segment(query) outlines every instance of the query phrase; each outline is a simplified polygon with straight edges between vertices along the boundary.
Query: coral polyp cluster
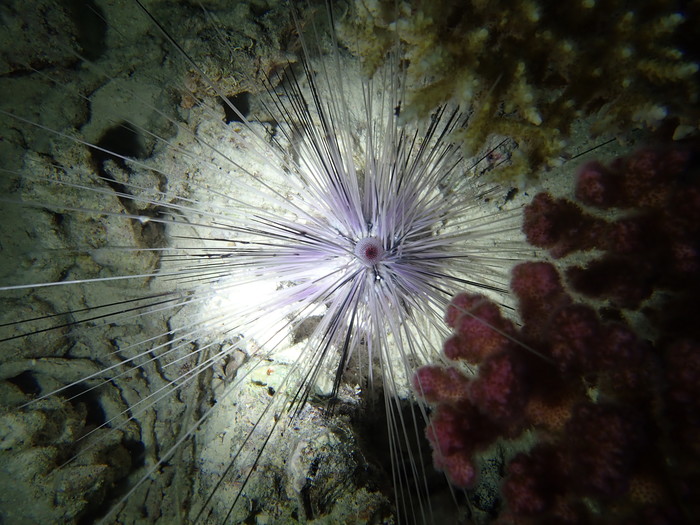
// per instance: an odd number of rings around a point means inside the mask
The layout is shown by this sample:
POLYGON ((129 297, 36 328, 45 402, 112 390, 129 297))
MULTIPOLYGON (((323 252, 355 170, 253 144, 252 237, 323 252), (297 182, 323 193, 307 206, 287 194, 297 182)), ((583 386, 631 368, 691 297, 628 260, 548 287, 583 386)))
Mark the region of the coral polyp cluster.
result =
POLYGON ((357 16, 353 17, 347 41, 358 50, 368 70, 374 70, 398 39, 405 48, 407 74, 411 88, 403 114, 409 119, 417 115, 425 115, 449 99, 474 110, 468 125, 454 135, 470 151, 480 151, 491 137, 509 137, 520 145, 509 174, 536 176, 538 168, 555 162, 570 137, 572 127, 581 116, 591 119, 592 131, 618 133, 635 126, 655 127, 665 118, 675 118, 677 139, 697 130, 700 116, 695 105, 697 101, 698 52, 695 43, 687 37, 697 23, 699 4, 664 1, 639 3, 626 0, 554 2, 544 0, 492 1, 472 0, 468 1, 444 0, 425 2, 363 1, 357 1, 357 16))
POLYGON ((603 254, 584 266, 576 265, 567 268, 567 278, 575 290, 590 297, 607 299, 617 307, 636 308, 657 289, 680 289, 697 284, 700 256, 700 186, 697 174, 689 171, 692 155, 687 147, 646 148, 629 157, 617 159, 608 167, 596 162, 585 164, 578 172, 575 194, 579 203, 589 208, 590 212, 584 211, 577 203, 564 199, 556 199, 547 193, 539 193, 525 211, 524 230, 530 243, 549 250, 551 255, 558 258, 577 252, 597 250, 603 254), (617 211, 617 215, 609 219, 601 216, 599 212, 610 209, 617 211))
POLYGON ((523 262, 512 269, 511 288, 518 301, 519 325, 488 298, 473 293, 456 295, 446 312, 446 322, 455 332, 443 345, 450 365, 423 367, 414 377, 415 390, 434 407, 426 434, 433 448, 435 463, 455 485, 471 489, 477 484, 480 464, 496 443, 512 443, 502 487, 498 523, 691 523, 700 510, 696 505, 700 467, 700 321, 696 308, 699 295, 697 196, 700 180, 694 145, 676 145, 670 148, 648 148, 606 165, 591 162, 580 168, 575 192, 578 202, 540 193, 526 209, 523 228, 530 242, 547 249, 566 266, 566 255, 596 249, 589 263, 576 262, 562 273, 551 262, 523 262), (601 211, 615 208, 615 217, 604 217, 601 211), (579 204, 598 207, 585 212, 579 204))

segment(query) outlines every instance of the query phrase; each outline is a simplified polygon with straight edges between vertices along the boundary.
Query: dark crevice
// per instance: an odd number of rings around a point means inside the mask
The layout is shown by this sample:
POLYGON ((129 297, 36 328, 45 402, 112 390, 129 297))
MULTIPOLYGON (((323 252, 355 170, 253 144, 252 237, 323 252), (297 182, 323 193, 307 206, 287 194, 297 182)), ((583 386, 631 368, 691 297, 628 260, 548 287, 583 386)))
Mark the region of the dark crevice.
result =
MULTIPOLYGON (((87 525, 102 522, 104 518, 108 515, 115 504, 121 500, 124 495, 133 488, 127 475, 110 485, 105 493, 105 499, 96 505, 93 503, 86 510, 76 521, 77 525, 87 525)), ((127 451, 130 461, 130 471, 133 473, 145 465, 146 448, 143 442, 129 439, 126 439, 121 441, 121 446, 127 451)), ((148 513, 144 512, 143 516, 146 517, 148 513)))
MULTIPOLYGON (((128 122, 123 122, 103 132, 104 133, 96 145, 99 149, 92 149, 91 153, 94 161, 100 169, 102 175, 111 180, 114 184, 118 184, 112 177, 104 173, 103 166, 104 162, 111 160, 117 164, 123 170, 131 173, 131 169, 126 162, 123 157, 128 157, 140 159, 144 159, 146 155, 141 135, 128 122)), ((119 185, 119 191, 127 192, 123 186, 119 185)))
POLYGON ((36 396, 41 393, 41 388, 33 373, 26 369, 25 371, 12 378, 8 378, 7 381, 18 387, 25 395, 36 396))
POLYGON ((243 117, 247 117, 250 111, 250 94, 247 92, 241 92, 239 94, 227 97, 228 103, 221 100, 220 101, 225 113, 224 121, 228 124, 232 122, 241 122, 243 121, 239 115, 231 107, 231 105, 237 109, 243 117))
POLYGON ((88 61, 95 61, 101 58, 107 50, 106 37, 108 26, 105 20, 103 10, 92 0, 70 0, 68 3, 69 11, 76 28, 76 38, 82 50, 82 54, 88 61))
POLYGON ((106 415, 102 406, 99 392, 100 388, 94 389, 90 389, 90 387, 84 384, 79 383, 67 387, 63 394, 72 404, 84 404, 86 411, 85 424, 89 427, 98 427, 106 423, 107 419, 106 415))
MULTIPOLYGON (((390 438, 386 423, 389 419, 386 405, 382 402, 383 392, 375 391, 376 397, 367 401, 361 412, 362 416, 356 416, 352 418, 353 432, 368 466, 363 474, 365 483, 371 488, 379 491, 390 500, 395 508, 398 504, 392 483, 392 471, 402 473, 404 488, 407 492, 402 495, 410 499, 416 497, 415 490, 421 490, 425 484, 429 488, 431 497, 441 497, 451 492, 444 475, 432 467, 432 452, 426 437, 409 432, 401 438, 410 440, 409 450, 405 441, 395 452, 398 456, 389 455, 386 451, 391 449, 390 438), (417 470, 413 470, 412 461, 415 461, 417 470), (420 479, 424 473, 427 479, 420 479), (420 457, 425 464, 420 465, 420 457), (417 478, 412 477, 417 474, 417 478)), ((407 401, 400 401, 400 407, 393 405, 391 418, 408 422, 423 420, 418 406, 407 401)), ((406 521, 410 523, 419 523, 420 517, 414 517, 406 521)))
POLYGON ((131 439, 127 439, 122 442, 122 444, 127 450, 131 459, 131 463, 132 469, 136 469, 145 465, 146 454, 146 450, 145 446, 143 442, 131 439))
MULTIPOLYGON (((132 197, 132 193, 127 185, 117 179, 107 168, 106 163, 110 161, 125 173, 127 179, 134 173, 126 158, 145 159, 147 154, 142 135, 127 122, 123 122, 105 131, 95 148, 91 148, 91 156, 98 174, 117 194, 116 196, 128 214, 159 218, 163 215, 158 208, 140 208, 137 203, 132 197)), ((133 219, 132 226, 139 239, 147 246, 158 246, 162 240, 164 227, 161 223, 143 222, 133 219)))
POLYGON ((306 520, 312 520, 314 517, 313 507, 311 499, 309 483, 306 483, 302 489, 300 493, 303 506, 306 520))

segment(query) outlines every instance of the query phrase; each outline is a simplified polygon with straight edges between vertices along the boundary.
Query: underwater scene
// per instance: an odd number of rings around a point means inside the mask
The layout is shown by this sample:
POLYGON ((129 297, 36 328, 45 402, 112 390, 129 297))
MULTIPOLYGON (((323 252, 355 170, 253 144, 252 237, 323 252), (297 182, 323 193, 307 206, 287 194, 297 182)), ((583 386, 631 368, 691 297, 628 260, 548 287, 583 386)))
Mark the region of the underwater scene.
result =
POLYGON ((4 0, 0 13, 0 523, 15 524, 642 524, 693 524, 700 520, 700 56, 699 0, 414 0, 4 0))

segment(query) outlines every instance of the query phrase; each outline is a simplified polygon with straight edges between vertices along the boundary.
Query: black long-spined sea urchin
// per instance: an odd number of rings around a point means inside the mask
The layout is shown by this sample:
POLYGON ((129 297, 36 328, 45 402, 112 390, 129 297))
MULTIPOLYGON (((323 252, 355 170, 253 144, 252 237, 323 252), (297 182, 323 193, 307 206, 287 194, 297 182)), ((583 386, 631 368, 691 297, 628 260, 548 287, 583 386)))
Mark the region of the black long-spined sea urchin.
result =
MULTIPOLYGON (((28 60, 25 72, 93 114, 50 121, 51 108, 36 116, 18 104, 3 107, 6 141, 26 150, 22 158, 8 158, 5 168, 2 343, 4 471, 19 476, 3 496, 6 503, 29 494, 36 504, 5 510, 8 521, 73 522, 97 519, 113 522, 241 522, 265 515, 273 522, 332 520, 431 522, 432 512, 418 438, 423 431, 422 410, 404 411, 412 398, 410 380, 416 367, 437 360, 445 329, 441 318, 451 295, 463 289, 484 290, 507 304, 506 271, 521 253, 516 215, 498 210, 499 189, 479 182, 477 175, 491 159, 466 159, 449 139, 451 131, 469 122, 460 108, 443 107, 423 122, 399 123, 404 86, 398 48, 372 80, 362 79, 357 62, 335 44, 334 33, 313 17, 293 24, 300 35, 298 60, 273 67, 256 80, 265 88, 251 98, 252 114, 229 92, 231 86, 208 71, 209 59, 195 55, 165 28, 165 21, 141 6, 149 25, 147 51, 185 64, 187 82, 165 79, 188 111, 161 110, 160 71, 140 78, 110 70, 111 58, 61 49, 67 64, 47 68, 28 60), (387 501, 380 493, 382 475, 369 476, 358 443, 347 416, 375 390, 383 392, 393 472, 387 501), (105 93, 124 97, 129 103, 105 109, 105 93), (170 44, 169 52, 149 47, 158 33, 170 44), (95 133, 102 110, 114 122, 95 133), (219 100, 230 116, 223 123, 219 100)), ((120 61, 131 33, 103 14, 120 61)), ((230 37, 222 12, 198 14, 224 43, 230 37)), ((222 44, 227 53, 245 52, 222 44)))

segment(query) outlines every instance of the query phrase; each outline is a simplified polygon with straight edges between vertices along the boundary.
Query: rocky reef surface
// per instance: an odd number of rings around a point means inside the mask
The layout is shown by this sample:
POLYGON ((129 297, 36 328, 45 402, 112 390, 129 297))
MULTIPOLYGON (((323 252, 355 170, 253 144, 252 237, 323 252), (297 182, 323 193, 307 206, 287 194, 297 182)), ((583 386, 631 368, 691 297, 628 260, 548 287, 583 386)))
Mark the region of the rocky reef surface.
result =
MULTIPOLYGON (((249 348, 234 333, 206 343, 209 356, 228 346, 236 349, 205 373, 191 374, 206 359, 200 346, 182 342, 182 334, 202 312, 188 304, 188 291, 154 275, 166 266, 160 251, 175 232, 156 220, 163 217, 162 205, 198 198, 197 185, 213 184, 216 174, 207 172, 196 140, 227 144, 226 113, 217 96, 231 97, 243 108, 264 88, 260 79, 293 62, 296 41, 289 5, 269 2, 208 2, 206 14, 196 2, 145 2, 158 22, 171 29, 177 42, 196 62, 196 68, 162 37, 157 27, 136 6, 107 0, 83 3, 43 0, 31 3, 8 1, 0 8, 2 20, 0 64, 0 109, 21 118, 3 115, 0 123, 2 256, 0 282, 4 287, 0 312, 0 516, 9 523, 89 523, 113 508, 144 475, 149 477, 124 508, 117 507, 107 520, 128 523, 171 523, 194 516, 227 468, 260 408, 264 407, 289 362, 271 361, 264 366, 248 361, 249 348), (26 283, 68 283, 81 280, 87 283, 25 288, 26 283), (230 389, 235 378, 244 378, 234 392, 230 389), (204 428, 195 438, 188 434, 195 427, 204 428), (220 405, 205 419, 200 419, 215 404, 220 405)), ((257 468, 268 476, 251 478, 234 516, 236 521, 346 519, 350 516, 391 516, 387 499, 369 485, 350 423, 358 407, 353 389, 346 396, 347 407, 334 418, 325 418, 311 403, 285 436, 269 443, 257 468)), ((209 520, 222 523, 248 472, 218 491, 209 520)), ((226 151, 242 163, 253 162, 238 144, 226 151)), ((252 441, 263 446, 263 429, 252 441)))

